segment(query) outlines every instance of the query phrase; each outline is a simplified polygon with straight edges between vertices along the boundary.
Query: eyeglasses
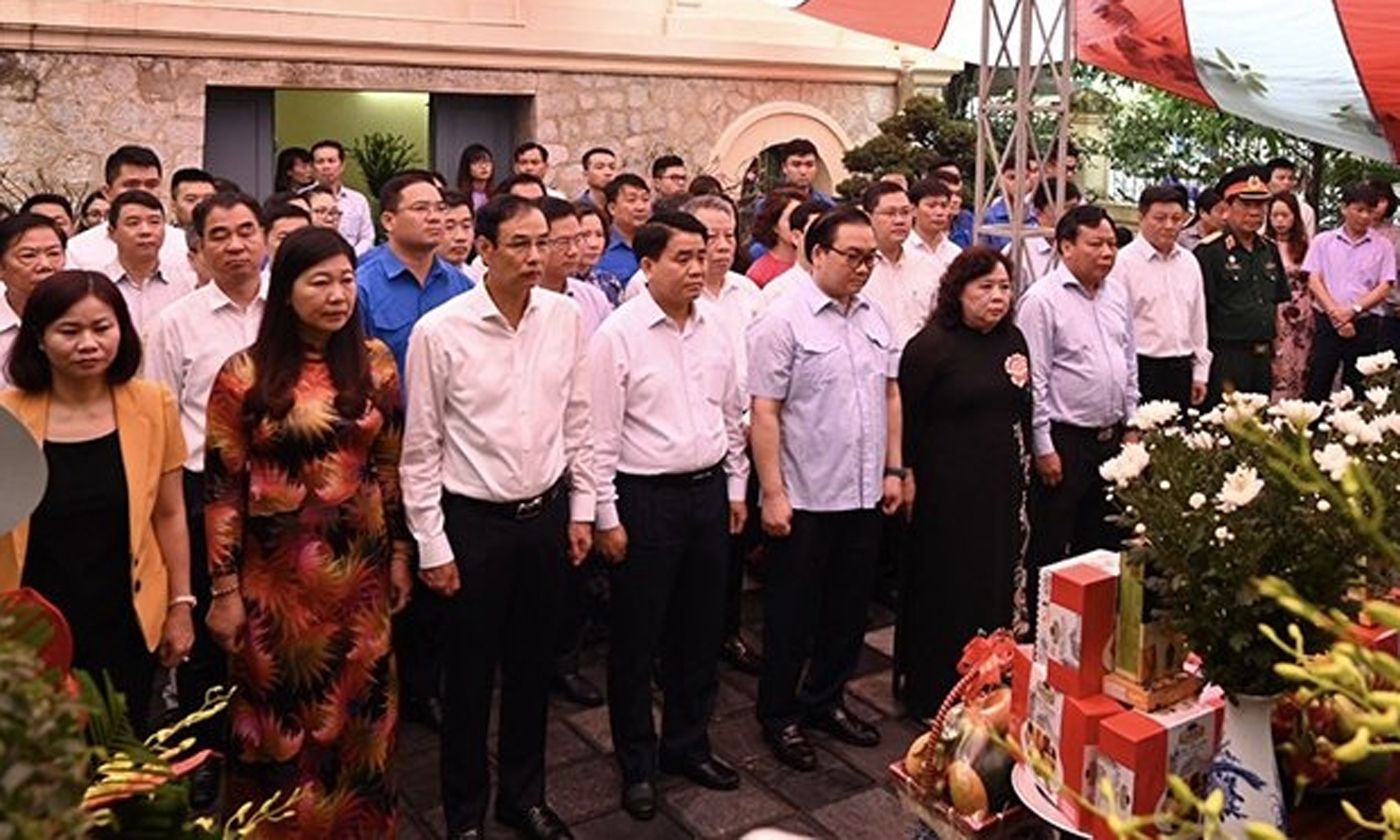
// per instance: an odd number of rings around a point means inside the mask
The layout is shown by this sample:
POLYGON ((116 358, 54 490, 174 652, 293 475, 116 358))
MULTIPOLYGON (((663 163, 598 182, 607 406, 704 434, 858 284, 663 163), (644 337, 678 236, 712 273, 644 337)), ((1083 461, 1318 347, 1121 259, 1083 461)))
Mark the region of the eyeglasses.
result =
POLYGON ((553 238, 547 241, 548 247, 552 249, 566 250, 571 246, 582 246, 588 241, 589 235, 581 233, 574 236, 565 236, 553 238))
POLYGON ((851 270, 857 271, 863 268, 868 269, 873 268, 878 258, 878 251, 843 250, 830 246, 829 251, 842 256, 851 270))
POLYGON ((427 215, 431 213, 445 213, 448 208, 445 202, 418 202, 411 205, 406 205, 400 209, 417 215, 427 215))
POLYGON ((312 213, 316 216, 329 219, 332 218, 340 218, 342 215, 342 211, 336 207, 322 207, 313 209, 312 213))

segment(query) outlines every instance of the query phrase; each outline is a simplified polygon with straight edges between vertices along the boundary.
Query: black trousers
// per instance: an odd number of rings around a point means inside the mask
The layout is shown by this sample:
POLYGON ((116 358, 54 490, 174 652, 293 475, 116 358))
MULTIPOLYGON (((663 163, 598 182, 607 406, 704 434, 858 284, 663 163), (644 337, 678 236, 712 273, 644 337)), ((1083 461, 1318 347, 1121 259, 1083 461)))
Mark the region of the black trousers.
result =
POLYGON ((763 669, 760 676, 757 715, 765 730, 772 731, 800 721, 804 714, 827 712, 842 702, 845 683, 853 673, 863 641, 868 603, 880 549, 882 518, 876 509, 833 512, 794 511, 790 536, 771 540, 764 586, 763 669))
POLYGON ((442 696, 444 635, 443 631, 448 607, 446 601, 415 575, 410 601, 403 611, 392 618, 392 644, 396 657, 403 703, 421 703, 442 696))
POLYGON ((1119 451, 1122 438, 1121 426, 1098 430, 1051 422, 1052 441, 1061 461, 1062 479, 1055 487, 1048 486, 1036 475, 1029 488, 1028 505, 1031 533, 1028 549, 1027 604, 1034 622, 1038 594, 1039 568, 1084 552, 1100 548, 1114 550, 1120 547, 1124 536, 1121 528, 1106 519, 1114 510, 1106 498, 1107 484, 1099 474, 1099 466, 1119 451))
POLYGON ((660 657, 659 680, 664 699, 660 751, 682 761, 709 758, 708 727, 718 689, 717 664, 724 628, 724 603, 729 556, 728 507, 724 471, 717 469, 702 480, 617 476, 618 512, 629 539, 626 560, 610 568, 612 626, 608 664, 609 717, 614 746, 625 784, 651 780, 656 774, 658 742, 653 723, 651 686, 654 662, 660 657))
POLYGON ((1157 358, 1137 355, 1140 397, 1143 402, 1158 400, 1170 400, 1178 403, 1183 412, 1191 405, 1190 401, 1192 382, 1192 356, 1157 358))
POLYGON ((743 532, 730 538, 730 552, 725 607, 725 639, 739 636, 742 628, 742 609, 743 585, 746 568, 746 557, 764 540, 758 503, 759 489, 756 471, 751 471, 746 491, 747 514, 743 532))
POLYGON ((580 666, 580 655, 591 628, 602 628, 607 626, 609 595, 608 574, 602 559, 595 554, 586 559, 584 563, 568 569, 564 601, 554 653, 554 675, 561 676, 578 674, 580 666))
POLYGON ((1308 364, 1304 397, 1311 401, 1324 401, 1329 398, 1339 365, 1341 369, 1343 385, 1350 386, 1359 397, 1363 387, 1363 378, 1354 364, 1359 357, 1377 352, 1380 338, 1380 317, 1372 315, 1358 317, 1353 320, 1356 330, 1355 336, 1350 338, 1340 336, 1328 317, 1324 315, 1314 319, 1315 329, 1308 364))
MULTIPOLYGON (((191 590, 198 602, 192 613, 194 640, 188 661, 177 666, 176 677, 180 715, 185 716, 201 708, 208 690, 216 685, 228 685, 228 662, 226 654, 215 644, 206 624, 206 619, 212 600, 204 517, 205 485, 203 474, 185 470, 181 471, 190 547, 190 572, 191 590)), ((199 725, 192 734, 199 738, 201 745, 222 749, 228 716, 221 715, 199 725)))
POLYGON ((1264 394, 1270 394, 1272 390, 1272 371, 1273 351, 1272 342, 1213 342, 1209 345, 1213 355, 1206 405, 1213 406, 1220 403, 1224 392, 1231 391, 1264 394))
POLYGON ((523 809, 544 803, 544 757, 551 656, 568 568, 568 493, 559 491, 533 518, 515 519, 453 493, 443 494, 446 532, 460 576, 461 590, 447 601, 444 639, 445 692, 441 755, 442 798, 449 835, 483 823, 489 792, 487 737, 496 672, 500 668, 502 682, 498 752, 498 808, 523 809))

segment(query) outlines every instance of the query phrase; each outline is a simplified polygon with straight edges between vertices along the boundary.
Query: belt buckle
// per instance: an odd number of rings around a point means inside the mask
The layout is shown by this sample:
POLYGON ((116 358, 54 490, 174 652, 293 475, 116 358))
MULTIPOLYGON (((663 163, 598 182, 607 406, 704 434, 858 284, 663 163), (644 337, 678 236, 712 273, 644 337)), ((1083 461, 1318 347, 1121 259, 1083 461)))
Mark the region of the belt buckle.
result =
POLYGON ((539 515, 543 507, 544 501, 544 496, 542 495, 532 499, 518 503, 515 512, 515 520, 524 520, 531 519, 539 515))
POLYGON ((698 483, 709 479, 714 473, 714 468, 710 468, 691 474, 691 481, 694 483, 698 483))
POLYGON ((1096 430, 1096 440, 1101 443, 1110 442, 1113 438, 1115 429, 1112 427, 1106 427, 1096 430))
POLYGON ((1253 345, 1252 349, 1255 355, 1263 356, 1268 355, 1271 349, 1271 343, 1257 343, 1253 345))

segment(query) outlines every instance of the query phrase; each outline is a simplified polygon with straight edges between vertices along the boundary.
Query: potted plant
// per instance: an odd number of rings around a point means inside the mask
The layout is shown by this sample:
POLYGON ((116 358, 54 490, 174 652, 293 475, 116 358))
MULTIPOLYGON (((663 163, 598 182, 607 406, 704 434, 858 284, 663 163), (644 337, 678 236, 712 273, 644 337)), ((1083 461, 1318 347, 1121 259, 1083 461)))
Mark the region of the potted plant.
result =
MULTIPOLYGON (((1261 593, 1255 583, 1266 576, 1288 580, 1301 597, 1323 609, 1341 607, 1350 589, 1374 574, 1374 538, 1397 525, 1378 520, 1362 528, 1338 506, 1368 506, 1367 496, 1400 498, 1400 414, 1395 413, 1397 396, 1384 382, 1393 376, 1394 356, 1363 358, 1361 369, 1376 380, 1363 396, 1341 391, 1326 405, 1288 399, 1272 406, 1263 395, 1235 393, 1211 412, 1181 416, 1175 402, 1144 404, 1132 421, 1139 437, 1101 468, 1132 534, 1129 553, 1142 562, 1166 626, 1180 633, 1201 660, 1205 677, 1225 690, 1228 700, 1224 738, 1212 783, 1224 789, 1227 822, 1251 818, 1280 825, 1284 816, 1269 722, 1274 702, 1288 685, 1274 667, 1290 657, 1258 632, 1260 626, 1284 626, 1293 616, 1283 605, 1261 593), (1364 474, 1350 467, 1360 459, 1367 463, 1365 492, 1351 493, 1364 474)), ((1302 631, 1311 650, 1326 648, 1326 634, 1311 625, 1302 631)))

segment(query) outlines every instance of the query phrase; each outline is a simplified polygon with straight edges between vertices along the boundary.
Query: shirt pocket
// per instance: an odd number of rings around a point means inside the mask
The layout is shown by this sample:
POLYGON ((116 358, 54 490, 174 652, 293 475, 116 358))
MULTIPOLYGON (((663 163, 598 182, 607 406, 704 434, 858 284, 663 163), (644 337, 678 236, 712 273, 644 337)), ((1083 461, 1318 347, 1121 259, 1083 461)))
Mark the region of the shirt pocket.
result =
POLYGON ((798 387, 823 388, 829 385, 839 376, 846 361, 842 352, 841 338, 810 323, 794 330, 796 353, 793 377, 793 384, 798 387))
POLYGON ((371 309, 369 321, 371 331, 373 335, 392 345, 401 339, 405 339, 417 316, 416 307, 403 304, 388 303, 371 309))

